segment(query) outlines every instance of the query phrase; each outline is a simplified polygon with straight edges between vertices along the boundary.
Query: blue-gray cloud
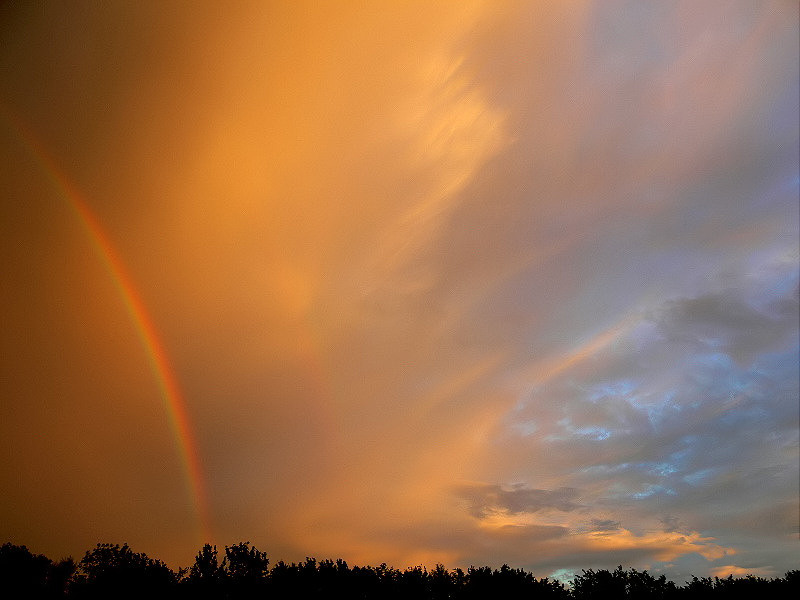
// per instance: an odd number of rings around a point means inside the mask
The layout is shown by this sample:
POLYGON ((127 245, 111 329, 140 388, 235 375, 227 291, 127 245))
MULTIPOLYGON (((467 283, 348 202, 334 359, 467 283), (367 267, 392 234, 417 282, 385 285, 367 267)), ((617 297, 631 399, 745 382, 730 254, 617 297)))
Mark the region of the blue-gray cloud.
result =
POLYGON ((516 484, 506 488, 500 485, 478 484, 469 486, 463 486, 458 490, 458 495, 469 503, 469 512, 478 518, 482 518, 495 511, 503 511, 511 514, 532 513, 544 510, 573 511, 581 507, 575 500, 578 494, 578 490, 566 487, 555 490, 532 489, 522 484, 516 484))

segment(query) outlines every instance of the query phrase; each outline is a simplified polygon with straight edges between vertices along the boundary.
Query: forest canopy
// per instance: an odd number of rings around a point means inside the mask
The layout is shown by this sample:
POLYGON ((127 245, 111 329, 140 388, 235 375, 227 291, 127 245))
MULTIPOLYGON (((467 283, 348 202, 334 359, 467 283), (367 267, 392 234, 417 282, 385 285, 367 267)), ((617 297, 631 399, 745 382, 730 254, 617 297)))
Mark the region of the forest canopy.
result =
POLYGON ((271 566, 268 555, 245 541, 218 550, 216 546, 204 545, 191 566, 174 571, 162 561, 134 551, 126 544, 98 544, 77 562, 72 558, 54 561, 23 546, 6 543, 0 546, 0 598, 72 598, 85 599, 118 598, 236 599, 241 598, 389 600, 474 600, 486 598, 509 598, 597 600, 606 599, 649 599, 752 598, 759 594, 769 598, 796 598, 800 588, 800 570, 790 570, 784 577, 768 579, 751 575, 725 578, 695 577, 681 585, 647 572, 620 566, 613 570, 585 570, 567 583, 545 577, 537 579, 532 573, 505 565, 496 570, 488 566, 450 569, 438 563, 432 570, 420 565, 401 570, 382 564, 378 566, 351 566, 342 559, 318 561, 310 556, 300 563, 277 562, 271 566))

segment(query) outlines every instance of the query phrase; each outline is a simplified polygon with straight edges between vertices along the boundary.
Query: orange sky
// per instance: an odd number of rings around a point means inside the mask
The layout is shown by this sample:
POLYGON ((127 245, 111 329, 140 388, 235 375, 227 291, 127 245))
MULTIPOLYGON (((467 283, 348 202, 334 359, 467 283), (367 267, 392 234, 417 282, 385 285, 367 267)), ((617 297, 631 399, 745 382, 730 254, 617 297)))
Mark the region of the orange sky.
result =
POLYGON ((677 575, 743 569, 778 575, 796 559, 797 424, 785 423, 797 400, 797 10, 791 3, 549 3, 476 1, 377 3, 253 2, 224 7, 212 2, 3 5, 0 56, 3 312, 0 537, 57 558, 105 541, 127 543, 174 565, 189 563, 205 536, 222 545, 248 539, 276 560, 335 556, 359 563, 525 566, 541 576, 621 563, 677 575), (125 294, 137 293, 185 403, 207 492, 211 534, 203 534, 175 426, 137 317, 125 308, 125 294), (123 290, 73 206, 79 196, 115 250, 133 292, 123 290), (753 486, 769 490, 768 499, 753 500, 753 486))

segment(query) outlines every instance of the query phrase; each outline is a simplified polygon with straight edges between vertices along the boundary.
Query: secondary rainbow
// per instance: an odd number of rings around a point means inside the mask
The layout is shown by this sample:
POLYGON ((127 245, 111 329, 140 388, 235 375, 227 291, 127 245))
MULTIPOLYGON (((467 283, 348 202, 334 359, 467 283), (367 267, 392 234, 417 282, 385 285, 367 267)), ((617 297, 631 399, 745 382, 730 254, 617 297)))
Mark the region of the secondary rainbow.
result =
POLYGON ((134 281, 99 220, 82 197, 78 189, 62 171, 44 148, 18 118, 14 117, 6 107, 0 105, 0 111, 35 158, 54 187, 66 200, 76 214, 99 258, 105 265, 117 289, 142 345, 159 388, 176 442, 177 449, 183 465, 199 531, 199 543, 211 541, 211 520, 204 475, 187 409, 178 382, 153 322, 136 288, 134 281))

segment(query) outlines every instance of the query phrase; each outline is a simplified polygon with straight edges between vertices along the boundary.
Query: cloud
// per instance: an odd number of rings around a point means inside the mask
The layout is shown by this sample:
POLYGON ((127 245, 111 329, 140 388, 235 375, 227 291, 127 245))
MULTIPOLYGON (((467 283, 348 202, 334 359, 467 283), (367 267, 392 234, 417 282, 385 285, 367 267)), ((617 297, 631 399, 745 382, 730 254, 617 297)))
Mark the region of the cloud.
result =
POLYGON ((682 557, 701 556, 709 562, 734 555, 736 550, 721 546, 712 538, 693 532, 678 534, 651 532, 636 534, 622 527, 611 530, 605 529, 578 531, 566 527, 504 526, 480 530, 467 539, 468 544, 465 559, 467 563, 482 564, 475 560, 480 556, 487 557, 491 563, 498 564, 508 560, 521 564, 539 574, 551 573, 558 568, 577 571, 583 568, 612 568, 619 564, 647 566, 659 562, 671 562, 682 557))
POLYGON ((592 522, 592 526, 595 530, 600 531, 613 531, 621 529, 621 524, 619 521, 615 521, 608 519, 593 519, 592 522))
POLYGON ((672 342, 680 343, 692 348, 696 352, 723 352, 741 364, 753 359, 757 355, 785 343, 797 320, 798 306, 796 291, 774 300, 760 309, 749 305, 744 298, 736 297, 737 290, 729 289, 724 291, 697 297, 669 301, 661 309, 661 314, 656 317, 659 329, 672 342))
POLYGON ((722 578, 726 578, 731 575, 735 578, 746 577, 744 576, 752 575, 758 577, 774 577, 775 574, 773 569, 761 567, 742 567, 734 565, 723 565, 725 566, 716 567, 709 572, 711 576, 722 578))
POLYGON ((581 506, 573 501, 579 492, 572 488, 562 488, 555 490, 532 489, 523 484, 512 485, 509 489, 499 485, 483 484, 464 486, 458 491, 458 495, 469 503, 469 513, 478 518, 483 518, 490 514, 497 512, 503 512, 513 515, 521 513, 533 513, 545 510, 572 511, 577 509, 581 506))
MULTIPOLYGON (((797 364, 798 309, 797 241, 787 240, 755 252, 741 264, 719 263, 714 274, 671 297, 644 295, 627 300, 628 314, 616 324, 583 342, 537 359, 538 364, 565 366, 542 370, 521 366, 511 388, 518 391, 518 401, 495 434, 495 446, 505 451, 491 453, 486 462, 496 481, 521 481, 531 489, 579 488, 581 510, 563 514, 559 524, 568 527, 575 546, 588 550, 598 544, 580 541, 593 530, 626 530, 608 546, 607 560, 615 556, 680 577, 694 572, 687 557, 696 552, 712 565, 734 551, 768 570, 780 562, 782 553, 792 551, 788 540, 796 534, 797 406, 799 376, 797 364), (627 543, 653 550, 637 556, 627 553, 627 543), (685 553, 681 537, 704 547, 685 553), (755 543, 755 530, 763 537, 755 543)), ((575 555, 590 563, 592 554, 575 555)))
POLYGON ((674 516, 670 515, 665 515, 661 520, 663 527, 663 531, 666 533, 671 533, 677 531, 681 528, 680 522, 678 518, 674 516))
POLYGON ((625 529, 620 529, 612 532, 604 531, 595 532, 586 537, 583 543, 586 549, 598 552, 609 552, 612 556, 616 553, 624 554, 633 551, 638 551, 648 558, 664 562, 671 561, 680 556, 691 553, 697 553, 710 561, 736 552, 731 549, 716 544, 714 538, 704 537, 696 532, 688 534, 678 534, 661 532, 637 535, 625 529))
MULTIPOLYGON (((598 531, 625 529, 629 533, 614 537, 607 556, 627 557, 627 544, 637 544, 650 559, 660 562, 676 560, 689 547, 679 540, 687 535, 705 549, 691 549, 713 563, 727 552, 739 551, 740 545, 750 547, 751 557, 758 555, 751 537, 746 543, 736 538, 735 531, 759 531, 774 542, 760 542, 765 552, 773 544, 784 545, 796 528, 796 512, 777 508, 791 505, 796 492, 796 400, 798 396, 796 311, 796 294, 791 279, 779 295, 756 309, 746 299, 752 290, 734 288, 700 297, 665 301, 654 320, 643 318, 606 349, 603 360, 588 359, 584 369, 571 369, 532 389, 509 416, 502 439, 520 445, 519 452, 506 452, 509 478, 527 472, 536 474, 529 480, 581 489, 581 517, 589 519, 598 531), (651 519, 663 513, 659 534, 647 533, 651 519), (524 457, 550 456, 547 466, 524 457), (720 544, 699 531, 730 540, 720 544), (625 523, 609 516, 625 512, 625 523)), ((762 560, 780 561, 778 550, 762 560)), ((595 535, 585 549, 600 547, 595 535)), ((772 280, 781 282, 785 272, 772 280)))

